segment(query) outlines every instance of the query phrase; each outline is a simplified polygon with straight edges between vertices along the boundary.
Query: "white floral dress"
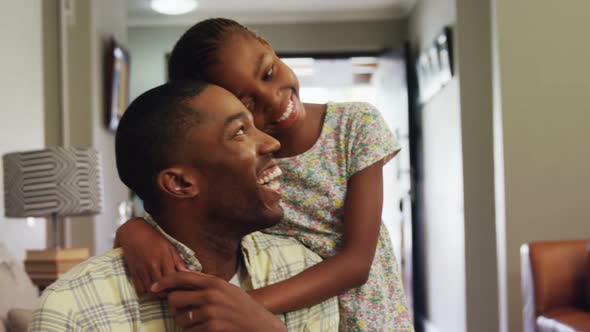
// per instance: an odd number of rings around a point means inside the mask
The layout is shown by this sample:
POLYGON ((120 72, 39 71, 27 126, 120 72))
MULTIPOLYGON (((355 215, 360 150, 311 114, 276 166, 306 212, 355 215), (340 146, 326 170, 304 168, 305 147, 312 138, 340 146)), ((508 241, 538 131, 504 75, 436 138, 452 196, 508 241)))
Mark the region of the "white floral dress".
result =
MULTIPOLYGON (((381 160, 388 161, 399 151, 399 146, 380 114, 373 106, 367 103, 328 103, 321 135, 314 146, 301 155, 276 160, 284 173, 281 178, 285 219, 278 225, 264 231, 269 233, 294 237, 324 258, 335 255, 342 243, 343 229, 343 210, 348 180, 352 175, 381 160)), ((387 229, 381 225, 377 247, 367 283, 361 287, 347 291, 339 296, 340 324, 340 331, 413 331, 413 325, 405 301, 400 273, 394 255, 387 229)))

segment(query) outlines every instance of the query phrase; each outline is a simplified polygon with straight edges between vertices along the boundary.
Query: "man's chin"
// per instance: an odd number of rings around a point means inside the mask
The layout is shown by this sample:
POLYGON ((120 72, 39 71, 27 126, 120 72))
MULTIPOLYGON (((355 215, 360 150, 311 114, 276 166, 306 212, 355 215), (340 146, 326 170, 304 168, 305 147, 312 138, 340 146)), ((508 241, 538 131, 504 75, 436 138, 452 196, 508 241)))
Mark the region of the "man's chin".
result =
POLYGON ((283 220, 284 214, 283 210, 279 207, 277 210, 273 211, 269 211, 263 216, 261 216, 260 221, 260 229, 257 230, 261 230, 275 226, 283 220))

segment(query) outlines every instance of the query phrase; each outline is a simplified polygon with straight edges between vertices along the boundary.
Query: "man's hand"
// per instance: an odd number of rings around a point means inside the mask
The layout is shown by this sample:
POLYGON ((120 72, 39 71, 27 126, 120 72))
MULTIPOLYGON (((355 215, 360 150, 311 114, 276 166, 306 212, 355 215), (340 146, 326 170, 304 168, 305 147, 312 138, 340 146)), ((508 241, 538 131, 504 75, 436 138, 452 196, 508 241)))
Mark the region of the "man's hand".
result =
POLYGON ((154 285, 151 290, 155 293, 167 293, 168 302, 177 325, 187 331, 288 331, 280 320, 254 300, 243 290, 217 277, 196 272, 179 272, 164 277, 154 285))

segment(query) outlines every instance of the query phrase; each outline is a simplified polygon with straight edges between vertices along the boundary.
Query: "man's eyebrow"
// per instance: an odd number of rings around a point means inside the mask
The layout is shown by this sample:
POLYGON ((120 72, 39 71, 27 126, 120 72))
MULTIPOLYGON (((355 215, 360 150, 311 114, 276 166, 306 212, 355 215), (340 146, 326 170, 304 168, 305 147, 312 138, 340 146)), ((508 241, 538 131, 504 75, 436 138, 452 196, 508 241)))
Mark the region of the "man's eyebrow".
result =
POLYGON ((224 123, 224 128, 226 128, 232 123, 235 121, 240 120, 244 120, 248 118, 249 114, 246 112, 239 112, 226 118, 226 119, 224 123))

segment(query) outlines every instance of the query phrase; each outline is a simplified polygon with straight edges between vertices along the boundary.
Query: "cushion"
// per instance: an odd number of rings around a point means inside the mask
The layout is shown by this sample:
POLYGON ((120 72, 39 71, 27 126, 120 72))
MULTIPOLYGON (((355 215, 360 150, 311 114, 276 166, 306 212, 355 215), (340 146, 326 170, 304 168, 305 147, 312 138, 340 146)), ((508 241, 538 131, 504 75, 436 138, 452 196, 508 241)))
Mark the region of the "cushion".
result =
POLYGON ((13 309, 8 312, 7 325, 10 332, 24 332, 28 331, 28 328, 33 319, 33 311, 29 309, 13 309))
POLYGON ((553 309, 570 306, 575 307, 584 307, 584 281, 586 274, 586 265, 588 257, 587 247, 588 245, 588 240, 576 240, 574 241, 552 241, 531 243, 529 249, 534 279, 535 301, 536 312, 541 315, 553 309))
POLYGON ((32 283, 21 264, 18 263, 0 241, 0 321, 6 322, 8 311, 15 308, 20 308, 33 309, 37 306, 38 296, 38 290, 32 283))
POLYGON ((565 307, 563 308, 549 310, 546 314, 538 317, 537 320, 537 325, 539 332, 561 332, 590 331, 590 313, 575 307, 565 307))
MULTIPOLYGON (((590 311, 590 254, 586 261, 586 274, 584 284, 585 282, 585 307, 587 311, 590 311)), ((587 248, 587 251, 590 252, 590 244, 587 248)))

